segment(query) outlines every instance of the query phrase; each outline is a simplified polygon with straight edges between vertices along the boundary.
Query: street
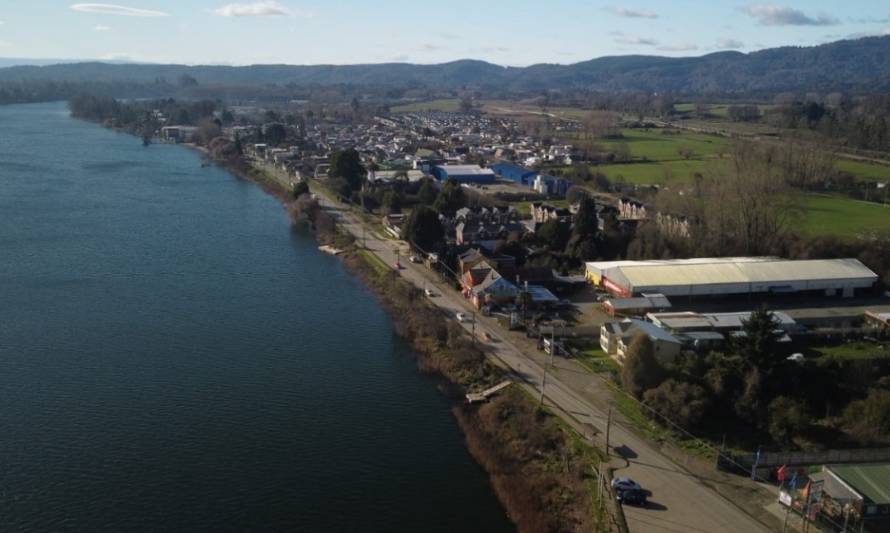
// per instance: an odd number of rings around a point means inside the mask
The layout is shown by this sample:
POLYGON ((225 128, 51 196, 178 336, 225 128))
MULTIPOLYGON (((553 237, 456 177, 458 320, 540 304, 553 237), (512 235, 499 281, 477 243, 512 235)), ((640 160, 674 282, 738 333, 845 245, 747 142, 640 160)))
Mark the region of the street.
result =
MULTIPOLYGON (((626 506, 625 513, 630 530, 637 532, 764 532, 769 530, 729 501, 708 487, 656 450, 643 439, 618 424, 612 424, 610 432, 612 464, 617 467, 616 476, 631 477, 652 493, 650 507, 643 509, 626 506)), ((568 416, 567 421, 584 436, 592 426, 602 438, 606 430, 607 415, 602 405, 596 405, 587 394, 592 387, 602 386, 595 377, 570 361, 557 357, 557 363, 546 377, 545 404, 568 416)), ((382 239, 370 231, 364 231, 365 248, 392 267, 400 254, 402 267, 399 274, 419 287, 436 286, 436 296, 429 300, 452 317, 458 312, 470 313, 475 311, 460 294, 444 284, 439 276, 425 267, 405 260, 404 244, 382 239)), ((481 317, 477 312, 475 330, 478 339, 483 334, 498 341, 487 343, 490 354, 512 370, 513 375, 530 391, 539 396, 549 355, 520 349, 507 339, 494 319, 481 317)), ((356 236, 361 245, 362 226, 348 209, 319 195, 323 207, 337 214, 341 227, 356 236)), ((473 324, 461 323, 468 332, 473 332, 473 324)))

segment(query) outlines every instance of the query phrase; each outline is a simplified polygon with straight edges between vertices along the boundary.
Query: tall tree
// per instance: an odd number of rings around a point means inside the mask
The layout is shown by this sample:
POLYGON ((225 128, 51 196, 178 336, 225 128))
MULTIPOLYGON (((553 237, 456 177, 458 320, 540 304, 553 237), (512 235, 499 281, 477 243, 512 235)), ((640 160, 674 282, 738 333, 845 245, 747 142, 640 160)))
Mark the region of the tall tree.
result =
POLYGON ((664 379, 664 370, 656 358, 654 346, 649 336, 641 333, 634 338, 625 355, 621 376, 622 383, 624 390, 638 399, 642 398, 644 392, 661 384, 664 379))
POLYGON ((434 208, 441 213, 452 214, 467 205, 467 200, 466 195, 460 183, 452 178, 447 180, 443 186, 436 199, 434 204, 434 208))
POLYGON ((330 160, 329 177, 345 179, 353 191, 361 189, 364 180, 366 175, 366 170, 362 165, 359 153, 353 148, 335 151, 331 156, 330 160))
POLYGON ((444 230, 440 222, 438 213, 434 210, 425 206, 417 206, 410 214, 407 218, 402 229, 402 238, 411 244, 428 251, 433 249, 444 240, 444 230))

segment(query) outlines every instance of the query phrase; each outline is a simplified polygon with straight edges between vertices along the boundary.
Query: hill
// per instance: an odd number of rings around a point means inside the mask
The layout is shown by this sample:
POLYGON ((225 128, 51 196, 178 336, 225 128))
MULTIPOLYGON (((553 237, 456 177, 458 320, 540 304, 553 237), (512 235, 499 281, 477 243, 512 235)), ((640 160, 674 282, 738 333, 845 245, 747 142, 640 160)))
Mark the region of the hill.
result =
POLYGON ((186 74, 205 84, 242 85, 286 84, 307 85, 335 85, 339 84, 432 87, 451 90, 465 88, 523 93, 552 89, 582 89, 622 92, 628 91, 671 92, 690 94, 802 91, 890 92, 890 36, 839 41, 814 47, 783 47, 748 53, 722 52, 696 57, 673 58, 641 55, 605 57, 568 65, 539 64, 521 68, 504 67, 477 60, 463 60, 433 65, 421 65, 402 63, 295 66, 291 65, 207 66, 140 64, 113 64, 97 62, 0 68, 0 81, 46 80, 76 82, 119 81, 151 83, 159 79, 173 81, 186 74))

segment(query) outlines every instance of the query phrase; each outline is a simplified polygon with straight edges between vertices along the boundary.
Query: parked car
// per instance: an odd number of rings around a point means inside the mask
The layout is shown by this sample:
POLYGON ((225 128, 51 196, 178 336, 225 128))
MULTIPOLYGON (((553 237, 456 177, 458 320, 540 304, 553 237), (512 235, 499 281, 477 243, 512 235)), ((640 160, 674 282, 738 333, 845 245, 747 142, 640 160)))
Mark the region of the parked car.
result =
POLYGON ((434 295, 433 291, 430 289, 425 289, 424 292, 427 297, 433 297, 434 295))
POLYGON ((417 256, 416 255, 412 255, 409 257, 409 261, 412 263, 421 263, 421 259, 417 256))
POLYGON ((462 323, 468 323, 473 321, 472 317, 471 317, 465 313, 461 312, 457 312, 456 315, 457 320, 462 323))
POLYGON ((641 490, 642 488, 639 484, 630 478, 619 477, 612 480, 611 484, 611 488, 616 491, 621 490, 641 490))
POLYGON ((398 270, 399 270, 403 269, 403 267, 399 261, 397 261, 394 263, 394 267, 398 270))
POLYGON ((632 490, 616 491, 616 498, 619 503, 639 506, 644 507, 647 505, 647 492, 643 490, 631 489, 632 490))

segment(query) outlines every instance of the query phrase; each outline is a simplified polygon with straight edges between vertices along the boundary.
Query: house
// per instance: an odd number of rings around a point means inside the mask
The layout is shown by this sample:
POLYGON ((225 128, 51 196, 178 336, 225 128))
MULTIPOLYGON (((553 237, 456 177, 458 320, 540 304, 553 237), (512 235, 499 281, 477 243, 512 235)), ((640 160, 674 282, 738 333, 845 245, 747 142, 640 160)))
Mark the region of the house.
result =
POLYGON ((401 232, 405 219, 405 214, 390 214, 382 218, 382 225, 387 233, 397 239, 401 239, 401 232))
POLYGON ((537 202, 532 202, 531 208, 532 221, 536 224, 542 224, 551 220, 555 220, 563 222, 571 222, 572 218, 572 214, 568 208, 556 207, 545 203, 537 202))
POLYGON ((568 190, 571 186, 571 182, 566 179, 543 174, 539 174, 534 179, 532 187, 535 191, 541 194, 553 196, 561 198, 565 197, 568 190))
POLYGON ((642 202, 625 197, 624 197, 619 200, 618 206, 620 219, 635 220, 643 220, 648 218, 648 215, 646 207, 642 202))
POLYGON ((866 311, 865 318, 866 325, 875 329, 880 332, 890 332, 890 313, 884 313, 873 311, 866 311))
POLYGON ((194 141, 200 128, 192 126, 175 125, 162 127, 160 136, 162 140, 169 142, 180 143, 186 143, 194 141))
POLYGON ((514 302, 518 293, 518 289, 515 285, 504 278, 495 270, 490 269, 484 279, 470 289, 470 298, 474 306, 478 309, 485 305, 510 303, 514 302))
MULTIPOLYGON (((825 465, 821 473, 824 494, 831 498, 841 508, 848 505, 870 526, 866 526, 868 531, 887 531, 886 527, 890 525, 890 464, 886 463, 855 464, 825 465)), ((817 478, 813 474, 810 479, 817 478)))
POLYGON ((660 362, 667 363, 671 362, 680 354, 682 347, 681 341, 666 331, 648 322, 635 319, 626 319, 620 322, 609 322, 602 325, 600 333, 600 345, 604 352, 616 358, 619 362, 623 362, 627 352, 634 339, 640 335, 648 336, 653 344, 655 356, 660 362))

